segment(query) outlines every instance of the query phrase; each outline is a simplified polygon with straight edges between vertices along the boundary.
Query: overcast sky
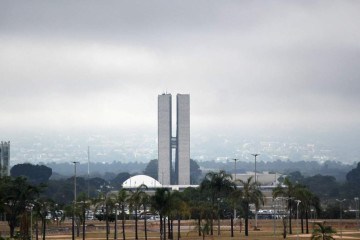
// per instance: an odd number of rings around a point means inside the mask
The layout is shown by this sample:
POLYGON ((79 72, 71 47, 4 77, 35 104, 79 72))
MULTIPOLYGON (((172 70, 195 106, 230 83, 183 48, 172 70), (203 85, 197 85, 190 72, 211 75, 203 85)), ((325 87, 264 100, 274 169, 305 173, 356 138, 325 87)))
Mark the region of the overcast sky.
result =
POLYGON ((12 1, 0 1, 0 130, 35 128, 50 129, 68 129, 87 128, 110 129, 157 128, 157 95, 166 92, 173 93, 189 93, 191 97, 191 129, 220 130, 228 128, 239 129, 261 129, 281 132, 291 130, 317 132, 346 131, 356 131, 360 124, 360 1, 141 1, 12 1))

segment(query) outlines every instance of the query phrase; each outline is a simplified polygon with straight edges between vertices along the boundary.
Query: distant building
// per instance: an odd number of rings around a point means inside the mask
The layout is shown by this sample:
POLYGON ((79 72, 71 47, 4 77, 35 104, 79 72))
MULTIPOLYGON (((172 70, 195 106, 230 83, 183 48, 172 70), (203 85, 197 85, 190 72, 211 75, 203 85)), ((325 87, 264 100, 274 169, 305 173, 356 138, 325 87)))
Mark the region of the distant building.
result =
POLYGON ((161 184, 166 185, 174 184, 181 185, 190 185, 190 98, 189 94, 177 94, 176 121, 177 121, 176 128, 176 137, 172 137, 172 98, 171 94, 163 94, 158 96, 158 180, 161 184), (172 159, 173 149, 175 149, 175 166, 173 166, 172 159), (171 176, 171 174, 173 167, 175 171, 175 176, 171 176))
POLYGON ((0 146, 0 177, 7 176, 11 175, 10 174, 10 142, 5 142, 1 141, 0 146))
MULTIPOLYGON (((256 182, 260 184, 260 186, 277 186, 279 183, 278 179, 283 176, 282 174, 274 172, 275 173, 265 172, 257 172, 256 177, 256 182)), ((248 178, 252 177, 252 182, 254 182, 255 178, 255 173, 253 172, 247 172, 245 173, 239 173, 235 175, 236 174, 232 174, 232 178, 237 180, 241 180, 245 182, 249 179, 248 178)))
POLYGON ((157 188, 166 188, 170 190, 174 190, 181 191, 189 187, 195 188, 199 186, 197 185, 163 185, 158 181, 153 178, 146 175, 136 175, 129 178, 122 183, 122 188, 131 190, 135 190, 142 185, 146 185, 147 189, 145 192, 149 194, 154 194, 157 188))

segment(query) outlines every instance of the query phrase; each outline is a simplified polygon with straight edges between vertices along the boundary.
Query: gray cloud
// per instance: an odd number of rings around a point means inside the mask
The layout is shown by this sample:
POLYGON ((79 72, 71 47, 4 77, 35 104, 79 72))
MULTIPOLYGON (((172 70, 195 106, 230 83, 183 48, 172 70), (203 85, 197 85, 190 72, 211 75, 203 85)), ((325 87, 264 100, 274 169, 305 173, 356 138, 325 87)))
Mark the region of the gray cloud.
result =
POLYGON ((37 125, 53 127, 82 126, 100 126, 119 127, 156 126, 156 96, 163 91, 191 93, 192 120, 194 126, 226 126, 269 128, 307 128, 353 126, 359 125, 360 112, 358 108, 360 84, 359 78, 360 22, 357 11, 359 2, 343 2, 253 1, 249 2, 227 1, 102 1, 4 1, 0 10, 0 40, 1 106, 2 126, 28 126, 37 125))

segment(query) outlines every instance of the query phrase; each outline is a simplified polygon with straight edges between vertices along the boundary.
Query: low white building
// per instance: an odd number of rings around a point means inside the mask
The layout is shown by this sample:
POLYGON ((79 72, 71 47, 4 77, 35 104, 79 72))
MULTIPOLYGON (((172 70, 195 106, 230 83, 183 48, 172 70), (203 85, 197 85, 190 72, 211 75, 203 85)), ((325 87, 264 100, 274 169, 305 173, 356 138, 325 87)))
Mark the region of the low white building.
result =
POLYGON ((127 189, 135 189, 142 185, 143 184, 147 186, 149 192, 153 191, 157 188, 167 188, 172 190, 176 190, 180 191, 186 188, 191 187, 198 187, 198 185, 163 185, 155 179, 149 176, 145 175, 135 175, 124 181, 122 185, 122 188, 127 189))

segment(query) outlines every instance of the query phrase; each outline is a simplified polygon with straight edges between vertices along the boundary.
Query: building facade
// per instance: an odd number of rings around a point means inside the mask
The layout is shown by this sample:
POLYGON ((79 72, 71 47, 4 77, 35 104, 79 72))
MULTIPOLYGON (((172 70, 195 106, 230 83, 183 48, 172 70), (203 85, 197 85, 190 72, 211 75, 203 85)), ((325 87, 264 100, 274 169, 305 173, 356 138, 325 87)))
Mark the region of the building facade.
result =
POLYGON ((0 144, 0 177, 7 176, 11 175, 10 174, 10 142, 3 142, 3 140, 0 144))
POLYGON ((190 98, 189 94, 177 94, 176 117, 176 136, 172 137, 172 98, 171 94, 163 94, 158 96, 158 180, 161 184, 166 185, 174 184, 181 185, 190 185, 190 98), (173 167, 173 148, 175 151, 175 163, 173 167), (173 171, 176 176, 171 176, 173 171))

